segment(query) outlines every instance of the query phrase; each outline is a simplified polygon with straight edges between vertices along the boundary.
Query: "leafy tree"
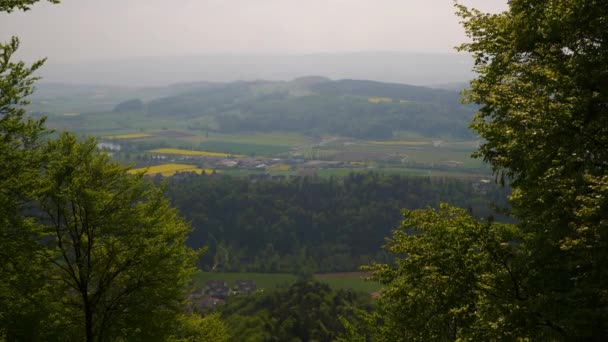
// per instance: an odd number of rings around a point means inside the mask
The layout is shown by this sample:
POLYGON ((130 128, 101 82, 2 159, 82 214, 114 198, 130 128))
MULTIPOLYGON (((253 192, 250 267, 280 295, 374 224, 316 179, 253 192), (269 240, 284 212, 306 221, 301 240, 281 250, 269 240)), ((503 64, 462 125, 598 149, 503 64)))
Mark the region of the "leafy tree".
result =
POLYGON ((473 81, 465 99, 481 106, 471 125, 485 141, 476 155, 490 163, 499 180, 509 179, 514 190, 511 199, 512 213, 519 223, 513 227, 476 222, 460 210, 445 208, 440 212, 424 211, 406 212, 405 222, 386 246, 396 256, 395 265, 376 265, 371 268, 375 278, 387 284, 380 306, 380 327, 373 334, 381 340, 602 340, 608 339, 608 272, 604 266, 608 261, 608 148, 608 56, 606 42, 608 35, 608 6, 605 2, 552 0, 546 1, 513 0, 509 2, 509 10, 498 14, 486 14, 457 5, 471 42, 459 48, 473 54, 478 78, 473 81))
POLYGON ((373 307, 369 294, 363 292, 359 293, 345 290, 334 291, 326 284, 314 281, 296 282, 287 288, 277 289, 269 293, 259 293, 245 297, 237 297, 229 299, 227 305, 220 310, 233 334, 231 341, 334 341, 343 330, 341 321, 356 325, 360 323, 354 314, 355 310, 371 311, 373 307))
POLYGON ((225 342, 229 341, 230 335, 227 327, 221 319, 219 314, 215 313, 202 317, 196 314, 179 316, 178 327, 176 332, 167 340, 170 342, 193 342, 204 341, 225 342))
MULTIPOLYGON (((30 66, 10 60, 20 44, 16 37, 7 44, 0 44, 0 341, 52 340, 97 341, 120 340, 163 340, 177 336, 183 340, 225 340, 223 326, 214 315, 199 320, 182 315, 185 286, 193 271, 197 253, 184 245, 189 227, 169 205, 160 189, 143 181, 143 175, 128 175, 127 169, 109 161, 108 156, 96 150, 96 143, 92 138, 80 143, 73 135, 66 134, 45 144, 42 138, 47 132, 44 127, 44 119, 36 120, 25 116, 26 97, 33 92, 34 73, 45 61, 39 61, 30 66)), ((0 0, 0 13, 28 9, 39 0, 0 0)))
POLYGON ((535 236, 528 247, 531 251, 529 279, 527 284, 528 304, 542 317, 541 321, 568 339, 608 339, 608 274, 605 266, 608 262, 608 214, 608 105, 608 20, 608 4, 604 1, 563 0, 535 1, 514 0, 509 2, 509 10, 503 13, 490 15, 458 6, 471 42, 461 46, 461 50, 472 53, 475 58, 475 70, 480 76, 472 82, 467 99, 482 106, 471 125, 485 141, 477 155, 487 161, 501 178, 509 177, 515 190, 511 200, 514 216, 520 220, 520 228, 535 236))
MULTIPOLYGON (((17 338, 28 339, 29 334, 36 332, 44 306, 38 304, 46 297, 42 292, 43 282, 41 275, 41 261, 37 253, 39 246, 34 238, 40 235, 36 225, 30 220, 23 219, 22 213, 27 207, 39 185, 38 172, 44 159, 40 150, 41 138, 46 132, 43 126, 44 120, 34 120, 25 116, 25 111, 22 106, 27 105, 26 97, 32 93, 34 78, 33 73, 42 65, 43 60, 28 66, 21 62, 13 62, 12 58, 19 45, 18 38, 12 38, 9 43, 0 44, 0 247, 0 336, 5 335, 9 338, 17 338)), ((6 9, 5 4, 0 4, 0 10, 6 9)))
MULTIPOLYGON (((524 278, 521 272, 526 256, 514 241, 521 241, 525 239, 515 226, 478 221, 462 209, 442 205, 439 210, 427 209, 410 211, 404 210, 404 219, 399 229, 395 230, 385 246, 386 250, 397 257, 394 264, 376 264, 365 268, 373 273, 371 278, 386 285, 379 303, 379 329, 371 329, 375 341, 445 341, 468 340, 511 340, 528 337, 529 327, 525 321, 520 321, 512 307, 517 302, 523 299, 524 278)), ((537 338, 551 336, 542 331, 538 331, 537 338)))
MULTIPOLYGON (((40 1, 41 0, 0 0, 0 12, 7 12, 9 13, 15 10, 15 9, 25 11, 30 10, 31 6, 40 1)), ((49 2, 56 4, 60 2, 59 0, 46 0, 49 2)))
POLYGON ((181 311, 186 282, 191 278, 197 253, 184 246, 189 227, 165 199, 161 190, 143 181, 143 175, 129 176, 126 168, 110 161, 108 155, 97 151, 95 139, 88 139, 80 143, 73 135, 64 133, 58 139, 49 141, 44 153, 50 158, 41 175, 43 187, 38 196, 43 215, 40 219, 48 232, 46 256, 53 266, 49 271, 59 303, 64 310, 67 326, 76 340, 103 341, 124 338, 131 340, 161 340, 170 333, 170 327, 181 311))

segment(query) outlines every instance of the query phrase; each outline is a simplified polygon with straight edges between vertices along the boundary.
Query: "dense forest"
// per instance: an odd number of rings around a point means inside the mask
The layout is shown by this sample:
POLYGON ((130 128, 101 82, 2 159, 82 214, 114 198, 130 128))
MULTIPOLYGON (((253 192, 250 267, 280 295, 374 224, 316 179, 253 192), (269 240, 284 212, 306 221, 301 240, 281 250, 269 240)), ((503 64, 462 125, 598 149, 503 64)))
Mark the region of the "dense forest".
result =
POLYGON ((321 341, 325 342, 334 341, 345 333, 344 320, 353 324, 361 324, 363 317, 358 314, 359 310, 365 312, 373 311, 375 304, 368 294, 355 292, 348 290, 332 290, 328 285, 311 281, 302 281, 270 293, 259 293, 249 297, 238 297, 231 299, 225 307, 220 308, 220 312, 232 334, 231 341, 237 342, 272 341, 289 341, 297 338, 302 341, 321 341))
POLYGON ((475 216, 484 217, 492 214, 492 205, 505 207, 508 189, 470 179, 440 178, 388 175, 373 173, 353 173, 343 178, 320 178, 298 177, 282 181, 263 180, 222 176, 191 176, 169 179, 166 193, 173 203, 194 226, 188 242, 194 247, 209 246, 209 252, 202 257, 202 266, 228 271, 293 272, 304 269, 319 272, 352 271, 374 259, 385 260, 381 248, 388 233, 400 223, 402 208, 416 209, 436 205, 440 202, 449 202, 471 210, 475 216))

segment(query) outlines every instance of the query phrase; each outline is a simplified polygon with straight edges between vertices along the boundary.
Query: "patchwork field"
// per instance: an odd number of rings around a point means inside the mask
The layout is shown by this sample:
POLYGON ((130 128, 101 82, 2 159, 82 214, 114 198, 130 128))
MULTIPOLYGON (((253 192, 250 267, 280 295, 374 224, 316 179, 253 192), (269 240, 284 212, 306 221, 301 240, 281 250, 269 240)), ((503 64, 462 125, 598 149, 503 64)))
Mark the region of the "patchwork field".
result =
MULTIPOLYGON (((53 88, 36 101, 35 109, 47 108, 48 126, 58 131, 69 130, 81 135, 93 135, 99 137, 100 142, 119 144, 121 149, 112 151, 113 158, 126 164, 148 165, 158 162, 158 155, 166 155, 165 162, 181 163, 189 157, 253 157, 262 160, 279 158, 271 164, 281 164, 268 169, 244 169, 240 166, 231 168, 209 163, 204 167, 223 169, 228 173, 236 175, 267 171, 273 175, 300 175, 302 170, 299 165, 312 161, 328 161, 342 163, 333 167, 318 167, 313 173, 322 177, 345 175, 351 172, 371 170, 375 172, 426 175, 473 175, 485 177, 491 172, 480 160, 471 159, 471 153, 477 149, 479 143, 474 140, 458 140, 447 137, 430 137, 414 131, 395 131, 392 137, 385 140, 373 139, 368 140, 320 133, 316 131, 238 131, 221 131, 213 112, 202 115, 182 116, 178 113, 164 116, 158 116, 143 112, 123 113, 113 112, 112 108, 119 102, 118 98, 130 94, 131 90, 92 89, 85 99, 79 96, 69 97, 66 103, 61 98, 61 89, 53 88), (90 107, 86 107, 87 101, 91 102, 90 107), (353 165, 360 161, 361 166, 353 165), (97 96, 105 93, 105 97, 97 96)), ((375 95, 354 97, 364 105, 372 103, 379 107, 390 106, 406 101, 388 94, 384 96, 375 95)), ((178 90, 166 89, 160 92, 150 90, 132 93, 133 98, 152 99, 167 92, 171 93, 178 90)), ((148 173, 169 175, 182 170, 152 171, 148 173)), ((256 88, 261 94, 277 90, 256 88)), ((191 167, 190 172, 203 172, 191 167)))

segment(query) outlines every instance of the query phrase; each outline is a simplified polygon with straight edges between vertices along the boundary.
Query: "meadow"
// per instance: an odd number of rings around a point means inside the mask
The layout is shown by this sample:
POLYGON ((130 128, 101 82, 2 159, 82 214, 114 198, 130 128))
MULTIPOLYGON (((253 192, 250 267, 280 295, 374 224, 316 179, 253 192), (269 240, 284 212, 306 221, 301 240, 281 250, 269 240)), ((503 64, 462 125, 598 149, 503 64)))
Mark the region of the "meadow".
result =
POLYGON ((147 152, 158 154, 169 154, 178 155, 195 156, 218 157, 243 157, 243 155, 232 155, 227 153, 215 152, 206 151, 188 150, 172 148, 162 148, 158 149, 148 150, 147 152))
MULTIPOLYGON (((297 281, 297 277, 293 274, 277 273, 234 273, 212 272, 197 272, 194 277, 194 283, 196 287, 203 287, 206 281, 225 281, 231 288, 237 280, 251 280, 255 281, 258 289, 262 289, 266 291, 271 291, 276 288, 285 287, 297 281)), ((356 291, 361 291, 371 293, 381 290, 381 285, 378 283, 366 281, 364 275, 358 272, 348 273, 322 274, 314 275, 314 279, 327 284, 336 289, 350 289, 356 291)))

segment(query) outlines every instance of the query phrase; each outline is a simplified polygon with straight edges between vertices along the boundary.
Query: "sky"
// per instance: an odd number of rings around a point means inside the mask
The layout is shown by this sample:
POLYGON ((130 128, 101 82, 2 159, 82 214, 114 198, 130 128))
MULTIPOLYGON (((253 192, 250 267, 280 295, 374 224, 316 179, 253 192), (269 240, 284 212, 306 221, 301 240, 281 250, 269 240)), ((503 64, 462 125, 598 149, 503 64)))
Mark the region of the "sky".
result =
MULTIPOLYGON (((428 53, 454 53, 453 47, 467 39, 455 13, 452 0, 62 0, 61 5, 38 4, 30 11, 0 15, 0 39, 5 40, 15 34, 21 38, 20 58, 28 60, 46 57, 51 61, 60 63, 150 57, 230 54, 290 54, 294 55, 328 53, 386 51, 428 53)), ((460 0, 460 3, 489 12, 497 12, 507 9, 507 0, 460 0)))

